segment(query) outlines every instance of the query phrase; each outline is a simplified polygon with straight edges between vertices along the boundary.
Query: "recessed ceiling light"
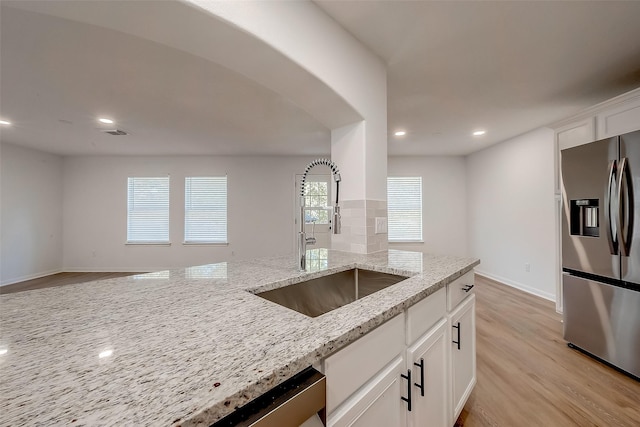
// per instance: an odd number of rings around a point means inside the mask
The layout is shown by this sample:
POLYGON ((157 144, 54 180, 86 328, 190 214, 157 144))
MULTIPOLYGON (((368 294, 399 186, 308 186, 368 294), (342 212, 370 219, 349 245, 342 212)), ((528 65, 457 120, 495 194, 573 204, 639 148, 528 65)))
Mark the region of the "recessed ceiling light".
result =
POLYGON ((400 130, 394 133, 395 136, 404 136, 406 135, 406 131, 400 130))
POLYGON ((113 124, 114 122, 113 120, 106 118, 99 118, 98 121, 105 124, 113 124))
POLYGON ((4 120, 0 120, 0 125, 10 126, 11 124, 11 122, 4 120))
POLYGON ((476 130, 478 131, 474 131, 473 134, 475 136, 481 136, 485 134, 487 132, 484 130, 476 130))

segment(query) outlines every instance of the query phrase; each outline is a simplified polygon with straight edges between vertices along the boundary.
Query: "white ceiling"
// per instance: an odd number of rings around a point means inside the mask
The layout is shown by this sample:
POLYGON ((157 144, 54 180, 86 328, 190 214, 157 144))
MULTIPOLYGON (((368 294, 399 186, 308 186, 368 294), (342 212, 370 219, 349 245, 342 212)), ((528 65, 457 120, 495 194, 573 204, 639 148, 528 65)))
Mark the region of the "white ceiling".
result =
POLYGON ((192 6, 175 1, 1 1, 0 70, 0 114, 15 124, 2 130, 2 140, 64 155, 141 154, 165 155, 232 154, 276 155, 322 155, 330 152, 330 129, 362 119, 343 99, 307 71, 253 37, 192 6), (128 136, 111 136, 100 131, 114 127, 129 132, 128 136), (116 126, 101 126, 96 120, 100 116, 114 118, 116 126))
POLYGON ((389 152, 397 154, 465 154, 559 120, 586 108, 640 86, 640 2, 581 1, 334 1, 316 0, 317 4, 386 62, 388 66, 388 131, 405 127, 410 134, 401 141, 389 138, 389 152), (473 138, 470 133, 479 128, 486 129, 487 134, 481 138, 473 138))
MULTIPOLYGON (((329 128, 358 119, 357 114, 322 83, 266 46, 198 10, 177 2, 13 2, 1 1, 0 115, 11 119, 16 125, 2 131, 2 140, 67 155, 84 154, 329 154, 329 128), (99 133, 95 117, 109 114, 129 136, 116 137, 99 133)), ((318 0, 314 2, 388 64, 389 154, 464 155, 553 122, 640 86, 640 2, 588 1, 583 2, 539 1, 350 1, 318 0), (487 135, 475 139, 470 133, 477 128, 487 129, 487 135), (409 135, 397 140, 391 133, 402 127, 409 135)))

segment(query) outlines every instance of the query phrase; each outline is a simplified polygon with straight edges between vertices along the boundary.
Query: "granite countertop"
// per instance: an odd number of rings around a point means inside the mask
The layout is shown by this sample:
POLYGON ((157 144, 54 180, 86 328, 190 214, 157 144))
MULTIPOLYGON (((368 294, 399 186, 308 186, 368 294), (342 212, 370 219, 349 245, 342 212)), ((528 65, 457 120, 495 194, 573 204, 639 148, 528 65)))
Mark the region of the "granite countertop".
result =
POLYGON ((207 426, 305 368, 321 360, 473 268, 479 260, 392 250, 365 255, 319 249, 310 251, 307 272, 297 272, 294 256, 266 258, 243 262, 227 262, 12 294, 0 295, 0 425, 143 426, 207 426), (348 269, 354 267, 412 276, 406 280, 318 317, 311 318, 253 295, 257 292, 348 269))

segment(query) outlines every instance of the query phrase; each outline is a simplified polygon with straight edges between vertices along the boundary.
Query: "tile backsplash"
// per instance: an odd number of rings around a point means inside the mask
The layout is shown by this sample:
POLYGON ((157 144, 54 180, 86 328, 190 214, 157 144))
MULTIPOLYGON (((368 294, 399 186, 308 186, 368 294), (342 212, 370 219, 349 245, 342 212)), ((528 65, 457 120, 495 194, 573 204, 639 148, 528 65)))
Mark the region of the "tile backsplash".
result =
POLYGON ((336 250, 366 254, 380 251, 388 249, 388 233, 375 234, 375 217, 387 217, 387 202, 379 200, 345 200, 340 203, 341 209, 341 234, 331 236, 332 240, 331 247, 336 250))

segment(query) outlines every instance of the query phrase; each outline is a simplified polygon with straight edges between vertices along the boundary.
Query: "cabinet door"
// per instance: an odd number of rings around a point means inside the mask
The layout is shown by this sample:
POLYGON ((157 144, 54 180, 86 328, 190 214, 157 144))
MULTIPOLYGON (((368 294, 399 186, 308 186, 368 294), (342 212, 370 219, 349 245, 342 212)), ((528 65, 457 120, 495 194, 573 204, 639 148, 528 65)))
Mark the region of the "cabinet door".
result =
POLYGON ((325 359, 324 364, 324 372, 327 378, 327 395, 326 410, 329 415, 351 396, 372 379, 395 359, 403 354, 406 347, 404 341, 405 315, 401 313, 368 333, 359 339, 325 359))
POLYGON ((448 364, 447 320, 443 319, 417 340, 407 351, 407 361, 408 367, 412 367, 412 410, 408 415, 408 427, 443 427, 450 426, 448 403, 449 389, 448 364), (420 385, 424 388, 424 397, 421 392, 420 385))
POLYGON ((597 132, 598 139, 602 139, 638 130, 640 130, 640 98, 636 98, 621 103, 615 106, 610 107, 598 114, 597 119, 597 132))
POLYGON ((475 295, 471 295, 456 308, 450 315, 450 334, 451 340, 450 347, 451 351, 452 397, 452 414, 449 425, 452 425, 460 414, 476 382, 476 348, 475 325, 475 295))
POLYGON ((398 356, 382 371, 328 417, 327 426, 336 427, 348 426, 361 427, 401 427, 406 425, 406 404, 401 400, 401 396, 406 396, 407 383, 405 379, 401 378, 401 374, 405 373, 405 365, 404 358, 398 356))

